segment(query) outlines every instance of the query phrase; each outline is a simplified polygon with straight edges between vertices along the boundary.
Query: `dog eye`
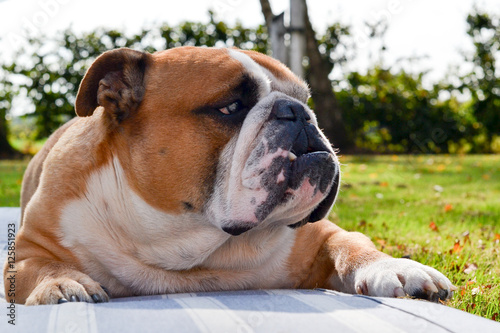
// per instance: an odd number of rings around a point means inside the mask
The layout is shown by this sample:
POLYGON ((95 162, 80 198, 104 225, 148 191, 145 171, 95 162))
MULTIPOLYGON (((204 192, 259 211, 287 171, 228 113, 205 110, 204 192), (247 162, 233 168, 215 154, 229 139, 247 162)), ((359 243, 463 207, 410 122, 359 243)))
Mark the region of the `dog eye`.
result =
POLYGON ((239 100, 236 101, 224 107, 219 109, 220 112, 226 115, 230 115, 235 113, 243 109, 243 105, 241 101, 239 100))

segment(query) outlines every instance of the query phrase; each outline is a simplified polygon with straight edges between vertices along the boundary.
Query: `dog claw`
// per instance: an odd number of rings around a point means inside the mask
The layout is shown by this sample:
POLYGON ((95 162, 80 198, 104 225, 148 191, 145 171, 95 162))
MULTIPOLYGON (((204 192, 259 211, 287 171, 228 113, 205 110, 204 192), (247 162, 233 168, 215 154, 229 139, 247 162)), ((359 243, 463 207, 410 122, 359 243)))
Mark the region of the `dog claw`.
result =
POLYGON ((96 303, 102 303, 103 301, 101 297, 97 294, 95 294, 91 296, 92 300, 96 303))
MULTIPOLYGON (((433 293, 438 293, 439 291, 436 286, 432 283, 428 281, 426 281, 423 286, 423 289, 427 291, 429 291, 433 293)), ((445 289, 444 287, 443 289, 445 289)))
POLYGON ((70 298, 70 302, 79 302, 80 300, 78 296, 74 295, 73 294, 70 298))
POLYGON ((101 289, 109 296, 110 296, 110 293, 107 288, 101 285, 100 284, 101 289))
POLYGON ((64 298, 62 298, 58 300, 58 304, 68 303, 68 300, 64 298))

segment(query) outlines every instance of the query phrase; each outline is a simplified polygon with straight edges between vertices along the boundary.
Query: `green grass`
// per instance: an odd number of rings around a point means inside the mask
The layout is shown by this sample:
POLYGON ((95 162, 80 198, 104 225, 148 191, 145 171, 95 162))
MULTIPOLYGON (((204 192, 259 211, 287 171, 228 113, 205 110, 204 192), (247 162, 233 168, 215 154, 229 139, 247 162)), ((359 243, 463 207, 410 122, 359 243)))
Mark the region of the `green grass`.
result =
MULTIPOLYGON (((332 221, 347 230, 362 232, 371 238, 379 249, 396 257, 409 256, 413 259, 436 268, 445 274, 458 288, 453 299, 447 305, 475 314, 500 321, 500 155, 486 156, 442 156, 385 156, 341 157, 343 185, 331 217, 332 221)), ((22 173, 27 163, 23 161, 0 161, 0 206, 18 206, 22 173)))
POLYGON ((340 157, 343 173, 341 191, 330 219, 346 230, 362 232, 371 238, 379 249, 396 257, 409 256, 413 259, 436 268, 445 274, 459 288, 448 305, 475 314, 500 321, 500 169, 500 156, 417 156, 340 157))
POLYGON ((22 181, 22 177, 25 169, 27 165, 27 161, 21 161, 11 160, 13 161, 0 160, 0 207, 18 207, 20 204, 20 190, 22 181))
POLYGON ((46 142, 47 138, 42 139, 35 141, 32 140, 27 138, 23 138, 11 136, 9 139, 9 141, 12 147, 23 154, 30 155, 34 155, 41 149, 45 142, 46 142))

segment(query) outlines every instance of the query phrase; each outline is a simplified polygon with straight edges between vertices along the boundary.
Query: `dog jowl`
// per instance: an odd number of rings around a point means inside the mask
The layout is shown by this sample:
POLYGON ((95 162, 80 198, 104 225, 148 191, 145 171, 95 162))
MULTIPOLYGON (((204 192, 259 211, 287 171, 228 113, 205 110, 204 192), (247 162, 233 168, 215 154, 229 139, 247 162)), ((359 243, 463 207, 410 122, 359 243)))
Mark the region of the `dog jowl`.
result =
POLYGON ((367 237, 343 230, 326 219, 338 193, 340 178, 339 164, 333 148, 320 130, 313 111, 306 104, 309 94, 307 85, 276 60, 259 53, 232 49, 181 47, 151 54, 125 49, 108 51, 96 59, 82 80, 75 104, 77 117, 56 131, 30 163, 24 177, 21 202, 22 225, 16 238, 16 296, 12 301, 30 305, 59 303, 69 301, 102 302, 114 297, 167 293, 270 288, 329 288, 350 293, 392 297, 408 295, 434 300, 450 298, 454 287, 448 279, 433 268, 405 259, 396 259, 378 251, 367 237))

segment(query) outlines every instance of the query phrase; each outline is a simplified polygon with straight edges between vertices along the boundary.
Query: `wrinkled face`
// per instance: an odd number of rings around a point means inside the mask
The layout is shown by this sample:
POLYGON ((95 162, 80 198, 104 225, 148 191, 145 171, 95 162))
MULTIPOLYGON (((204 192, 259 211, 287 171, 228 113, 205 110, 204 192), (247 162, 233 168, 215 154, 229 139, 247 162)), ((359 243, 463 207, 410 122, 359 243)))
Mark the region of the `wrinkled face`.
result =
POLYGON ((250 110, 238 135, 229 142, 222 153, 219 165, 215 190, 207 209, 211 221, 230 234, 236 235, 258 226, 281 225, 299 225, 309 221, 313 222, 325 216, 333 203, 339 180, 339 170, 333 150, 318 128, 313 113, 304 104, 292 97, 276 91, 265 96, 250 110), (320 213, 310 216, 324 200, 328 207, 320 213))
POLYGON ((253 228, 262 228, 279 225, 297 226, 324 218, 333 204, 339 185, 339 166, 332 147, 319 129, 314 113, 306 106, 308 95, 307 86, 280 63, 262 54, 224 49, 179 48, 153 55, 153 62, 146 74, 146 89, 143 101, 137 114, 144 114, 130 126, 131 167, 137 169, 153 165, 147 173, 135 173, 134 186, 149 203, 168 212, 201 214, 208 222, 232 235, 237 235, 253 228), (141 136, 141 141, 133 137, 141 136))

